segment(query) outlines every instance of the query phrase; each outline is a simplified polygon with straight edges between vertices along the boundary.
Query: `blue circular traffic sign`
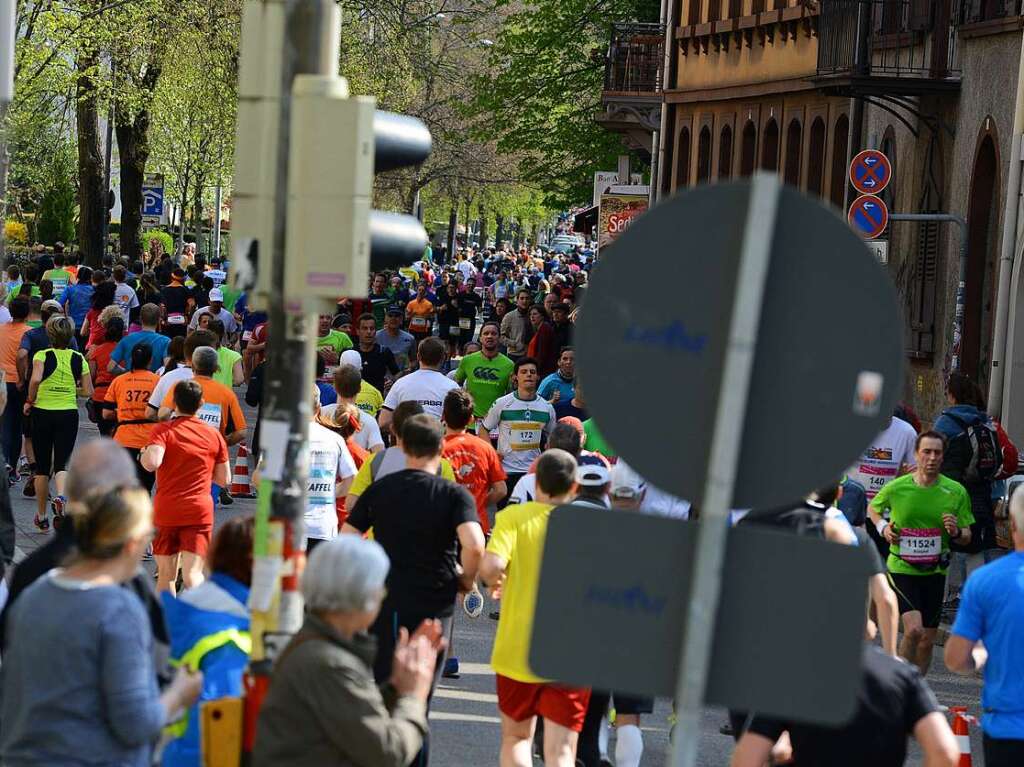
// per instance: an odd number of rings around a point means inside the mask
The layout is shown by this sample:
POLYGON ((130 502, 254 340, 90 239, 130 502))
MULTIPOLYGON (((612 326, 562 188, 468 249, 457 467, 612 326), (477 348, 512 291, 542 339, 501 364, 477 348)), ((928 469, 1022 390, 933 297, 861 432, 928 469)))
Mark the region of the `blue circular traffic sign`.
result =
POLYGON ((887 227, 889 222, 889 211, 883 200, 876 196, 870 195, 863 195, 855 200, 849 209, 848 221, 855 232, 865 239, 874 239, 881 235, 887 227))
POLYGON ((877 150, 865 150, 858 153, 851 162, 849 173, 850 182, 856 191, 863 195, 876 195, 881 193, 890 183, 892 175, 892 166, 886 155, 877 150))

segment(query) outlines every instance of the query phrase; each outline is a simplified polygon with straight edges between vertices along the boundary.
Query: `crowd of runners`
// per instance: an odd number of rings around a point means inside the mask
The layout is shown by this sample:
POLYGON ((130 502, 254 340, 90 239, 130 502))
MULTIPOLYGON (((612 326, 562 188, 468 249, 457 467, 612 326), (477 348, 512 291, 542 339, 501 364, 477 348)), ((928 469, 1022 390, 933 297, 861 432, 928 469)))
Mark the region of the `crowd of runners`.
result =
MULTIPOLYGON (((316 381, 310 392, 304 626, 280 654, 256 727, 254 765, 427 765, 429 750, 427 711, 439 678, 459 676, 454 611, 481 617, 486 589, 499 606, 492 658, 501 723, 500 765, 532 766, 535 755, 553 767, 639 767, 644 749, 642 718, 653 714, 655 701, 624 691, 581 690, 535 676, 527 661, 547 521, 552 509, 563 503, 689 518, 691 505, 652 486, 617 456, 591 419, 575 368, 572 327, 585 296, 593 253, 525 249, 461 253, 446 265, 426 260, 394 273, 374 275, 366 297, 345 298, 316 325, 316 381)), ((217 524, 217 507, 235 502, 229 491, 235 446, 248 446, 256 475, 269 328, 266 317, 230 286, 228 264, 206 261, 189 248, 176 260, 155 251, 93 270, 59 248, 5 270, 0 320, 2 439, 9 483, 0 486, 0 547, 9 592, 3 612, 0 756, 4 765, 200 765, 200 702, 243 693, 242 675, 251 649, 248 598, 252 576, 253 520, 242 516, 217 524), (9 494, 35 498, 35 528, 47 541, 14 568, 15 530, 9 494), (105 439, 79 439, 82 420, 92 421, 105 439), (258 412, 248 423, 240 399, 258 412)), ((987 410, 977 383, 954 372, 947 381, 949 405, 929 429, 904 405, 841 479, 784 509, 733 513, 735 524, 767 525, 862 548, 874 567, 867 589, 862 680, 856 717, 845 727, 832 730, 735 711, 723 729, 737 739, 732 765, 901 765, 909 737, 917 739, 929 765, 957 765, 961 746, 926 681, 941 623, 947 622, 943 661, 950 671, 985 674, 981 721, 987 766, 1024 765, 1024 495, 1006 496, 1006 480, 1017 473, 1018 450, 987 410)))

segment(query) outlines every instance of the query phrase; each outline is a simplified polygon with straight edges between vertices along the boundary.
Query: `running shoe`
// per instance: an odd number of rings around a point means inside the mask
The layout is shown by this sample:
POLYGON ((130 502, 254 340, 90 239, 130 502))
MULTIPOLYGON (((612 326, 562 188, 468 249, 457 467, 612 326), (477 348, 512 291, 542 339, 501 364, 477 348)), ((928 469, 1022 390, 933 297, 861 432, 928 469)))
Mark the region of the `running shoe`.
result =
POLYGON ((445 663, 442 676, 446 678, 459 678, 459 661, 457 657, 448 657, 445 663))
POLYGON ((220 491, 220 503, 225 506, 231 505, 234 503, 234 499, 227 488, 222 488, 220 491))
POLYGON ((466 614, 472 618, 477 618, 482 614, 484 605, 484 599, 478 587, 474 584, 473 590, 463 596, 463 607, 466 614))
POLYGON ((27 457, 27 456, 22 455, 19 459, 17 466, 17 473, 20 477, 31 476, 32 472, 31 464, 27 457))
POLYGON ((40 519, 37 515, 33 521, 35 526, 39 531, 44 533, 49 531, 50 527, 50 521, 46 518, 40 519))
POLYGON ((16 468, 7 465, 8 482, 9 488, 13 488, 21 478, 16 468))
POLYGON ((65 516, 66 499, 63 495, 59 495, 52 498, 50 502, 53 513, 53 525, 54 529, 59 529, 64 522, 65 516))
POLYGON ((36 491, 34 485, 34 476, 29 476, 26 481, 22 491, 23 496, 28 498, 32 498, 36 497, 36 491))

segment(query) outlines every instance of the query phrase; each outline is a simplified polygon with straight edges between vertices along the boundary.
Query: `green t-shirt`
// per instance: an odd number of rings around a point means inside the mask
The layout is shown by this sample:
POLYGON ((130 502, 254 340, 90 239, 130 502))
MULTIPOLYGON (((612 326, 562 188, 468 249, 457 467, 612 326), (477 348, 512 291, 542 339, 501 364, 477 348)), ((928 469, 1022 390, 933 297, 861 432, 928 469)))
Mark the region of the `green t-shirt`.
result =
POLYGON ((887 564, 888 570, 893 573, 911 575, 945 574, 948 568, 939 561, 949 550, 949 536, 944 529, 942 518, 944 514, 953 514, 962 529, 975 523, 966 489, 959 483, 940 474, 935 484, 925 487, 918 485, 914 479, 914 474, 908 474, 891 481, 882 488, 871 502, 872 509, 883 515, 888 512, 891 524, 900 535, 898 546, 891 546, 887 564))
POLYGON ((64 291, 67 287, 71 279, 71 274, 63 269, 59 269, 55 268, 44 272, 41 279, 46 279, 50 280, 53 286, 53 296, 55 300, 60 301, 64 291))
POLYGON ((608 458, 612 458, 617 457, 617 453, 612 449, 598 429, 596 424, 593 419, 588 419, 583 424, 586 437, 583 446, 586 450, 599 453, 608 458))
POLYGON ((221 289, 224 299, 223 307, 230 312, 234 312, 237 301, 241 294, 241 291, 231 286, 231 284, 226 282, 221 285, 221 289))
POLYGON ((211 377, 216 381, 230 388, 233 388, 233 375, 232 375, 234 364, 241 359, 242 355, 232 349, 222 346, 217 350, 219 363, 219 370, 211 377))
POLYGON ((350 337, 342 331, 335 329, 331 329, 326 336, 317 338, 317 349, 329 347, 339 355, 344 351, 353 348, 353 343, 350 337))
POLYGON ((474 400, 474 417, 481 418, 485 417, 495 401, 509 391, 511 377, 514 367, 514 361, 500 353, 492 359, 487 359, 482 352, 476 352, 462 358, 455 376, 456 382, 463 384, 474 400))

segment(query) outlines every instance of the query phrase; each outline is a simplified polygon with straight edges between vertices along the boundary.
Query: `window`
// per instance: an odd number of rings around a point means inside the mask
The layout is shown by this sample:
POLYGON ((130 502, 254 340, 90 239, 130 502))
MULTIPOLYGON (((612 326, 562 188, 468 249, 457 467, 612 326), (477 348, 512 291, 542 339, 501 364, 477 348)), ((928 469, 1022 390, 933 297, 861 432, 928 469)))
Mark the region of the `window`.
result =
POLYGON ((847 183, 847 173, 849 129, 849 121, 846 115, 841 115, 836 121, 833 132, 833 150, 831 168, 831 184, 830 199, 836 207, 842 209, 845 203, 845 195, 847 183))
POLYGON ((784 172, 784 179, 787 184, 796 187, 800 187, 802 140, 802 125, 798 119, 793 119, 788 125, 786 139, 786 156, 784 172))
MULTIPOLYGON (((885 132, 880 150, 888 159, 893 168, 891 179, 896 177, 895 170, 896 146, 893 127, 890 125, 885 132)), ((891 181, 879 196, 886 204, 890 212, 895 212, 895 207, 896 203, 894 195, 895 189, 894 185, 891 181)))
POLYGON ((687 24, 692 25, 701 23, 701 0, 690 0, 687 24))
POLYGON ((731 178, 732 174, 733 140, 733 133, 731 127, 727 125, 722 128, 720 135, 718 170, 718 180, 727 180, 731 178))
POLYGON ((721 17, 721 4, 722 0, 709 0, 708 7, 708 21, 711 22, 719 21, 721 17))
POLYGON ((678 151, 676 173, 676 188, 681 189, 689 186, 689 178, 691 145, 690 132, 689 128, 684 127, 679 134, 678 151))
POLYGON ((819 117, 812 121, 808 159, 808 170, 807 187, 810 194, 821 197, 824 191, 824 170, 826 143, 826 127, 823 119, 819 117))
POLYGON ((697 184, 707 183, 710 179, 711 167, 711 132, 709 126, 704 126, 701 130, 698 143, 697 174, 697 184))
POLYGON ((728 14, 728 18, 739 18, 742 14, 742 0, 729 0, 728 14))
POLYGON ((778 171, 779 139, 779 130, 777 122, 772 118, 766 125, 763 138, 761 166, 764 170, 773 171, 778 171))
POLYGON ((740 173, 741 177, 748 177, 752 175, 755 168, 756 153, 757 131, 755 124, 749 120, 744 127, 742 136, 741 159, 741 166, 740 173))

